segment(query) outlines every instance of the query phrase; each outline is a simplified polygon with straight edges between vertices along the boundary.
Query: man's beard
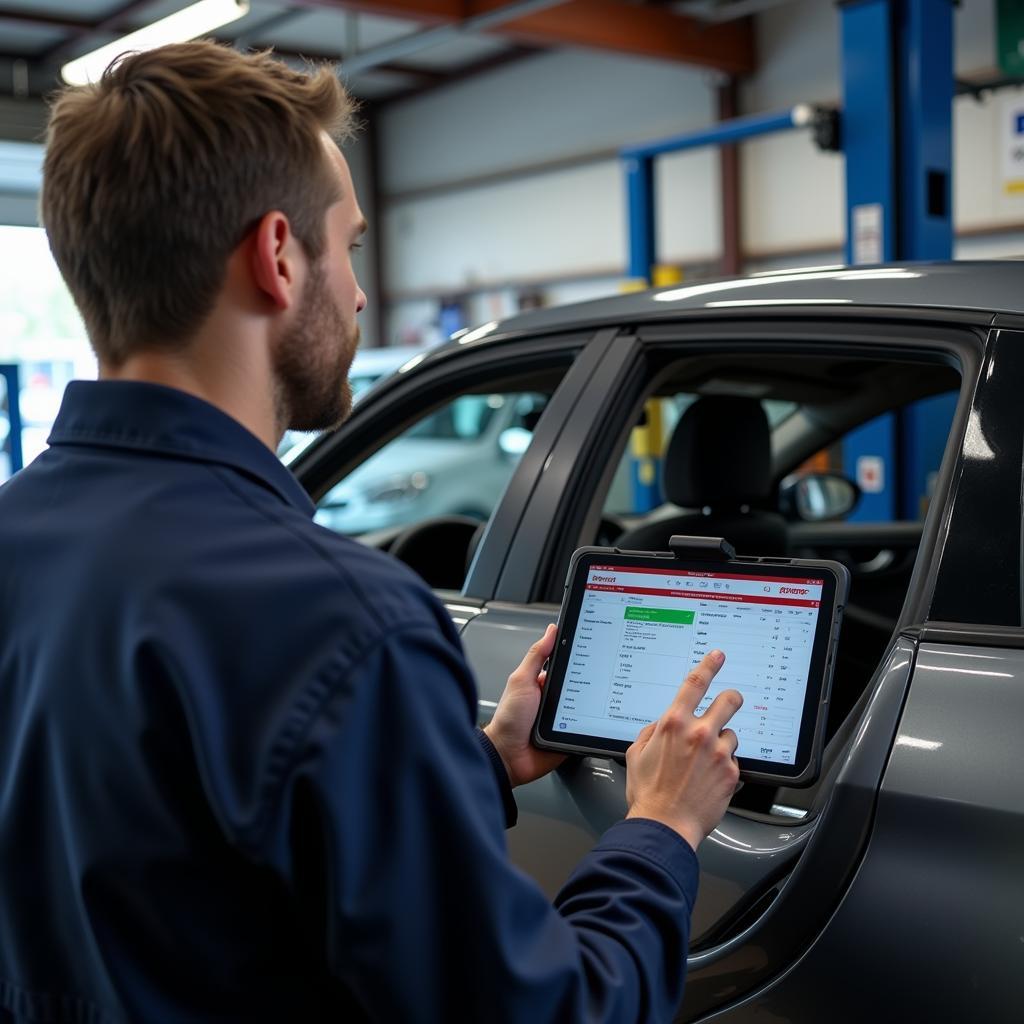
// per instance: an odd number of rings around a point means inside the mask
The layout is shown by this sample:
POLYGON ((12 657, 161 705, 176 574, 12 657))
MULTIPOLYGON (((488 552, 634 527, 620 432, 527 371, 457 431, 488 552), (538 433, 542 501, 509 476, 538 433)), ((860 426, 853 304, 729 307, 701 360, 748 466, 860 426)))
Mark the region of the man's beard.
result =
POLYGON ((350 329, 334 303, 328 289, 323 267, 315 263, 304 287, 301 303, 293 325, 278 341, 273 350, 277 413, 280 430, 310 431, 331 429, 341 424, 351 412, 352 395, 347 375, 359 341, 359 326, 350 329))

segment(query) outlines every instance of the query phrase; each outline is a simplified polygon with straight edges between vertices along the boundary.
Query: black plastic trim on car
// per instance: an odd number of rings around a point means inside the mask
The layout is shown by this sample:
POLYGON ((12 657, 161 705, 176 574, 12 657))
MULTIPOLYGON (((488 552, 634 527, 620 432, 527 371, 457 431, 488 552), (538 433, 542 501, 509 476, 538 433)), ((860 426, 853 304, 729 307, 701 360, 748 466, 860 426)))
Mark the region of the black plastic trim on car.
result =
POLYGON ((997 313, 993 316, 992 321, 990 326, 994 329, 1024 330, 1024 314, 997 313))
MULTIPOLYGON (((625 311, 610 308, 606 313, 592 313, 588 316, 587 303, 579 307, 565 307, 566 312, 576 313, 577 320, 562 319, 558 306, 552 309, 539 321, 532 318, 537 314, 525 314, 529 319, 520 326, 518 317, 501 326, 487 339, 497 341, 535 336, 539 333, 553 333, 559 330, 586 328, 592 332, 612 325, 630 333, 665 324, 684 324, 689 328, 722 322, 739 323, 791 320, 802 315, 807 308, 796 304, 717 308, 697 307, 682 309, 668 305, 664 310, 625 311)), ((827 305, 829 320, 841 321, 878 319, 893 323, 944 324, 988 329, 995 316, 990 310, 922 305, 850 304, 827 305)))
POLYGON ((920 542, 923 524, 919 521, 898 521, 875 523, 831 521, 827 522, 800 522, 791 524, 789 528, 790 547, 805 545, 813 547, 869 547, 873 548, 898 547, 916 547, 920 542))
POLYGON ((956 430, 963 439, 955 486, 950 486, 943 513, 941 557, 931 569, 930 603, 918 603, 901 622, 948 621, 1012 627, 1021 626, 1022 529, 1021 472, 1024 461, 1024 403, 1021 399, 1021 382, 1024 378, 1024 333, 1002 329, 992 331, 970 411, 962 418, 958 406, 956 430))
POLYGON ((1014 649, 1024 649, 1024 628, 991 625, 987 626, 958 622, 929 621, 924 623, 905 627, 901 633, 919 643, 936 643, 954 645, 1014 649))
POLYGON ((903 355, 912 357, 915 350, 923 351, 931 362, 944 348, 954 360, 966 339, 974 338, 978 352, 984 347, 990 315, 982 325, 975 317, 940 316, 934 311, 921 311, 921 315, 894 315, 895 311, 880 309, 854 311, 851 307, 830 308, 827 317, 822 314, 785 310, 780 307, 769 316, 766 311, 753 310, 733 311, 726 321, 722 317, 680 319, 675 322, 649 322, 636 327, 641 338, 647 345, 688 344, 695 340, 719 341, 749 341, 762 348, 769 342, 791 342, 795 349, 802 345, 820 349, 823 335, 813 333, 814 328, 827 330, 829 339, 841 338, 841 346, 880 348, 887 353, 902 351, 903 355))

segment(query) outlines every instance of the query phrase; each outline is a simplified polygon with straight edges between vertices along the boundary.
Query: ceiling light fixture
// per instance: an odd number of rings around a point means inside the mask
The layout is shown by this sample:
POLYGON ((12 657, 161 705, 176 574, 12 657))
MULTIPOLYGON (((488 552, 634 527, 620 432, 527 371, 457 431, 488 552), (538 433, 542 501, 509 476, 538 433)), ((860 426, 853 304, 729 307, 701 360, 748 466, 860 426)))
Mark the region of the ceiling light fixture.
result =
POLYGON ((98 81, 108 66, 122 54, 149 50, 166 44, 194 39, 247 14, 249 10, 249 0, 198 0, 200 1, 71 61, 61 68, 62 77, 69 85, 85 85, 98 81))

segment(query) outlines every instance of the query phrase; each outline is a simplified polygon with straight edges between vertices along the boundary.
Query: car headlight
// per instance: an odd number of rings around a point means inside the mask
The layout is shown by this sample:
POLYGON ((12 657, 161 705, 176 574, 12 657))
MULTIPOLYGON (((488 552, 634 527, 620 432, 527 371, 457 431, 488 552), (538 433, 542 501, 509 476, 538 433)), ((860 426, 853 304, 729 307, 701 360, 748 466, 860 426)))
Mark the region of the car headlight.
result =
POLYGON ((429 486, 430 480, 427 474, 422 471, 417 471, 410 474, 393 477, 385 483, 367 492, 366 499, 368 503, 388 503, 412 499, 418 496, 429 486))

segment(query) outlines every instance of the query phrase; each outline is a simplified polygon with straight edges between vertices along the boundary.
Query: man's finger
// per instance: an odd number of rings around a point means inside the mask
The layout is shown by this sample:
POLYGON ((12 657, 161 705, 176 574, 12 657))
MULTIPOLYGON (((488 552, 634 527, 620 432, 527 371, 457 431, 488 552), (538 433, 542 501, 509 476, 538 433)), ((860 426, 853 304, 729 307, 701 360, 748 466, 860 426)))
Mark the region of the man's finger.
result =
POLYGON ((675 697, 672 706, 688 714, 693 714, 706 693, 712 680, 724 663, 725 657, 721 651, 714 650, 705 655, 701 661, 687 676, 675 697))
POLYGON ((533 683, 539 674, 544 663, 550 656, 554 648, 556 628, 553 624, 549 624, 542 637, 529 648, 522 662, 512 673, 512 677, 522 677, 533 683))
POLYGON ((720 737, 726 745, 731 755, 734 754, 738 746, 738 737, 734 730, 726 728, 721 731, 720 737))
POLYGON ((721 731, 743 703, 743 696, 734 689, 727 689, 718 694, 701 718, 717 731, 721 731))

